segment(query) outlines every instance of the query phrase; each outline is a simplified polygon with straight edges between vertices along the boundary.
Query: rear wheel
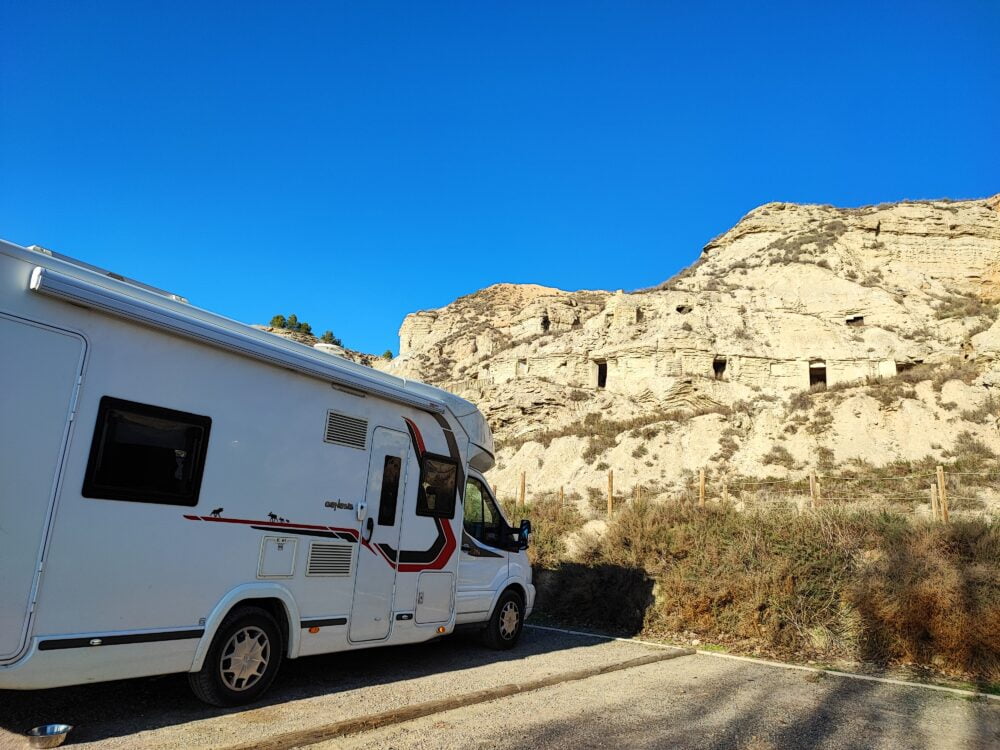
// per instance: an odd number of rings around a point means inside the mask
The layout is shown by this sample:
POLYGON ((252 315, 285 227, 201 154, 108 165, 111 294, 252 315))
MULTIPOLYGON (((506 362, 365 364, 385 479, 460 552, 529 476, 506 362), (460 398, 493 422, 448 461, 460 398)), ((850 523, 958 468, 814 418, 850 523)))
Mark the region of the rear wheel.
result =
POLYGON ((266 691, 275 678, 283 658, 283 647, 278 624, 270 613, 256 607, 240 607, 230 613, 219 627, 202 667, 198 672, 189 674, 189 682, 195 694, 202 700, 215 706, 236 706, 254 702, 266 691))
POLYGON ((502 594, 486 627, 483 634, 484 643, 490 648, 504 650, 512 648, 517 642, 523 629, 524 611, 524 606, 522 598, 516 591, 508 590, 502 594))

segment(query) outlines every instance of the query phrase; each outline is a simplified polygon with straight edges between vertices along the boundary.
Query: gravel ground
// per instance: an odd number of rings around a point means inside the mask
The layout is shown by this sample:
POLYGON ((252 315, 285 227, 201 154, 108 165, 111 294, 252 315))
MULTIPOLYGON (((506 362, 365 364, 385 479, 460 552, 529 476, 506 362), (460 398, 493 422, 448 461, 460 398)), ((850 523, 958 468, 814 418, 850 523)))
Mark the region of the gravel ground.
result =
POLYGON ((415 646, 381 648, 288 661, 262 703, 252 709, 232 711, 209 707, 193 698, 184 675, 30 692, 0 691, 0 749, 27 747, 20 734, 38 724, 60 722, 76 725, 67 746, 94 748, 184 748, 188 750, 224 747, 359 716, 377 713, 416 703, 595 666, 615 664, 650 653, 651 649, 635 643, 615 641, 608 642, 528 628, 516 648, 506 653, 487 650, 473 636, 457 636, 415 646))
POLYGON ((921 689, 882 684, 699 655, 695 655, 564 684, 311 746, 311 750, 475 748, 672 748, 769 750, 773 748, 886 748, 1000 748, 1000 704, 921 689))

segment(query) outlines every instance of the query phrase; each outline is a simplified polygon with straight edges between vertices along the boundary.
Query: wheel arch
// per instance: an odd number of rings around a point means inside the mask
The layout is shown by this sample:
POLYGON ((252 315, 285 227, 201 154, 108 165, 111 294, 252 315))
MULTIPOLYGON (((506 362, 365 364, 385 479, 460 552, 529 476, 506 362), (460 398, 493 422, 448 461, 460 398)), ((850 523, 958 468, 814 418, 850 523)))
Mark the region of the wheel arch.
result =
POLYGON ((229 591, 215 606, 209 616, 205 618, 204 632, 198 644, 192 664, 189 671, 196 672, 201 669, 219 627, 227 615, 235 608, 243 604, 257 606, 269 612, 278 622, 284 641, 284 654, 289 658, 294 658, 298 655, 300 644, 300 629, 296 626, 300 621, 299 612, 293 596, 285 587, 278 583, 244 584, 229 591))
POLYGON ((516 592, 521 599, 523 605, 527 610, 528 602, 527 590, 524 582, 518 578, 514 577, 507 579, 502 586, 499 586, 491 602, 486 620, 488 622, 493 613, 500 598, 508 591, 512 590, 516 592))

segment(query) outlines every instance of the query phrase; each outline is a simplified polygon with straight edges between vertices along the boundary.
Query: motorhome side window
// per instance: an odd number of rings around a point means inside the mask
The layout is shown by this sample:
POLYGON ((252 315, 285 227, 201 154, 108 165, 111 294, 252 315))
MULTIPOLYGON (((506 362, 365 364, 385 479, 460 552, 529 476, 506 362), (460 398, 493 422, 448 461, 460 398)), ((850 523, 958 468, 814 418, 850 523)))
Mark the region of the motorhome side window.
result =
POLYGON ((447 518, 454 518, 457 487, 458 465, 453 459, 427 454, 423 458, 416 513, 417 515, 447 518))
POLYGON ((211 425, 211 418, 105 396, 101 400, 82 492, 83 496, 91 498, 192 506, 197 504, 211 425))
POLYGON ((464 505, 464 528, 469 535, 480 541, 493 546, 497 546, 500 540, 501 524, 501 517, 492 499, 481 483, 476 478, 470 478, 467 484, 464 505))

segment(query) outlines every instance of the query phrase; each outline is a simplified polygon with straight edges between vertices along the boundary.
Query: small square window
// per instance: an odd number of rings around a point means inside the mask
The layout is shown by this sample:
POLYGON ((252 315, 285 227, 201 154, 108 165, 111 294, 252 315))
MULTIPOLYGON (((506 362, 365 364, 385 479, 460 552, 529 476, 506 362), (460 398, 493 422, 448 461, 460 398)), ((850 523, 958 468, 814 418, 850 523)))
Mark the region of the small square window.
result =
POLYGON ((458 463, 447 457, 425 454, 422 461, 420 482, 416 510, 416 515, 446 518, 454 518, 457 488, 458 463))
POLYGON ((211 424, 211 418, 105 396, 101 400, 82 492, 83 497, 190 506, 197 506, 211 424))

